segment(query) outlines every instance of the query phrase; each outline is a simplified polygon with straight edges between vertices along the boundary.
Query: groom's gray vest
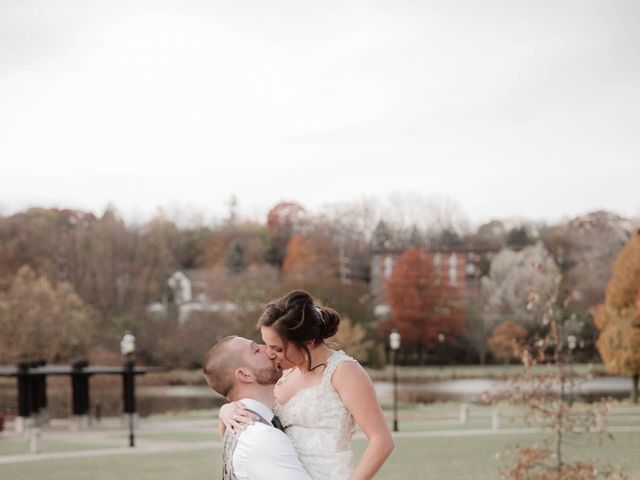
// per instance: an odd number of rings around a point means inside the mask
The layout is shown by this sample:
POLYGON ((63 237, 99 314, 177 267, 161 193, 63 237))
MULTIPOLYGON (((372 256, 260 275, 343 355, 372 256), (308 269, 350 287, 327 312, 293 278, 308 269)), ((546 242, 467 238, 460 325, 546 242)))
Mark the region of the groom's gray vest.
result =
MULTIPOLYGON (((236 480, 236 477, 233 471, 233 456, 239 437, 242 432, 231 432, 228 428, 225 432, 223 442, 223 480, 236 480)), ((248 409, 247 410, 257 415, 260 422, 270 426, 274 426, 256 412, 248 409)))

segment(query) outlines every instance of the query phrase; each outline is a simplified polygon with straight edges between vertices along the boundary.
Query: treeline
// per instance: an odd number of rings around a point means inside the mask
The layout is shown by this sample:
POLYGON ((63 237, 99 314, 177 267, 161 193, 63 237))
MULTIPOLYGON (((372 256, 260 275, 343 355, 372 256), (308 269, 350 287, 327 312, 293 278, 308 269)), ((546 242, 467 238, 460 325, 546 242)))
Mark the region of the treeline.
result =
MULTIPOLYGON (((212 224, 180 226, 178 220, 159 215, 144 224, 127 223, 113 207, 98 216, 84 211, 34 208, 0 219, 0 363, 12 363, 24 358, 43 357, 50 362, 66 362, 79 358, 107 358, 116 351, 125 329, 136 334, 139 359, 144 363, 185 367, 197 367, 205 350, 217 339, 232 333, 256 338, 255 321, 265 302, 292 288, 305 288, 321 301, 337 309, 347 319, 337 339, 366 362, 379 365, 385 358, 385 336, 398 315, 398 308, 385 315, 373 314, 378 301, 371 293, 371 259, 374 251, 443 248, 480 247, 500 251, 484 269, 478 296, 455 304, 456 330, 445 353, 461 349, 467 352, 450 358, 473 362, 487 357, 488 340, 497 324, 509 319, 526 325, 527 283, 541 272, 536 265, 552 264, 562 274, 564 291, 571 295, 574 312, 586 332, 593 327, 590 308, 602 302, 612 263, 629 236, 629 222, 610 213, 598 212, 555 225, 493 221, 472 230, 451 208, 416 210, 415 203, 383 209, 362 202, 329 206, 320 212, 309 212, 296 203, 282 203, 272 207, 264 221, 245 221, 231 209, 227 218, 212 224), (197 310, 180 320, 168 279, 177 271, 200 272, 198 292, 209 304, 226 305, 230 308, 197 310)), ((421 343, 427 351, 436 347, 436 329, 421 343)), ((448 318, 440 309, 440 322, 445 326, 448 318)), ((429 323, 429 315, 411 320, 429 323)))

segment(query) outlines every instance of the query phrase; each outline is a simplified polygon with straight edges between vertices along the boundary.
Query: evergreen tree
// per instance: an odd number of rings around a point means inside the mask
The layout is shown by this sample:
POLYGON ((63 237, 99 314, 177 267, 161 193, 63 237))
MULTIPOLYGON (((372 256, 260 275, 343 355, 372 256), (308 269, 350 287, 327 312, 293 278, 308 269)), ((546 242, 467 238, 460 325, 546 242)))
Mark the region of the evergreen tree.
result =
POLYGON ((245 254, 245 250, 243 245, 240 241, 234 240, 229 246, 225 260, 225 265, 228 273, 232 274, 236 274, 240 273, 245 270, 247 266, 247 262, 245 254))
POLYGON ((414 225, 410 232, 409 239, 409 243, 411 247, 420 247, 425 245, 426 243, 419 228, 414 225))
POLYGON ((380 220, 375 229, 373 235, 373 239, 372 243, 374 249, 381 250, 386 250, 392 248, 394 242, 393 233, 391 229, 384 221, 385 220, 380 220))
POLYGON ((507 237, 505 242, 507 247, 511 248, 514 250, 520 250, 534 243, 534 240, 530 237, 526 227, 522 225, 521 227, 513 228, 508 232, 507 237))

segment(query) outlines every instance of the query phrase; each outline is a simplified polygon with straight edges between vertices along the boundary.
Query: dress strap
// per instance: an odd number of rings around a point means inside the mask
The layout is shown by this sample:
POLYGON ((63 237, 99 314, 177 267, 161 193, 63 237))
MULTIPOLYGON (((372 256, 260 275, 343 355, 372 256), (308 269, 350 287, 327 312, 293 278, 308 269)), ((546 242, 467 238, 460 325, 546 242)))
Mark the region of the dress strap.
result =
POLYGON ((346 361, 357 362, 355 359, 347 355, 341 350, 334 352, 327 360, 327 365, 323 372, 322 384, 325 385, 329 383, 339 363, 346 361))

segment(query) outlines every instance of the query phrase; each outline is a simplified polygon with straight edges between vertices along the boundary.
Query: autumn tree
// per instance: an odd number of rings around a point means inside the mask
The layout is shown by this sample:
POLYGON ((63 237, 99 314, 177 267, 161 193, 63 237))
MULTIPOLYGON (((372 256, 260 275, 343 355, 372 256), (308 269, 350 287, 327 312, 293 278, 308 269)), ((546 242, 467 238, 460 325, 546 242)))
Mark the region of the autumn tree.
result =
POLYGON ((228 267, 229 254, 241 244, 245 265, 251 265, 264 263, 268 261, 268 253, 271 241, 270 232, 265 226, 250 222, 237 222, 233 224, 222 224, 211 230, 203 246, 204 252, 204 265, 211 269, 224 269, 228 267))
POLYGON ((369 359, 370 353, 375 343, 371 339, 367 339, 367 332, 361 323, 354 323, 347 317, 342 317, 338 330, 335 336, 330 338, 328 342, 335 342, 349 355, 355 358, 362 363, 366 363, 369 359))
POLYGON ((417 360, 421 362, 424 347, 431 347, 436 343, 439 334, 445 334, 445 338, 449 341, 464 332, 463 312, 459 300, 459 292, 455 286, 446 284, 437 276, 434 268, 432 255, 427 250, 414 248, 405 251, 390 276, 386 284, 391 312, 391 320, 408 344, 412 344, 416 349, 417 360))
MULTIPOLYGON (((566 307, 570 300, 559 296, 562 279, 558 278, 555 289, 537 312, 536 319, 540 328, 518 349, 524 367, 510 384, 505 396, 509 403, 524 406, 524 419, 526 424, 540 428, 543 436, 541 441, 530 446, 514 445, 507 446, 505 460, 511 464, 500 469, 501 477, 513 480, 583 480, 610 479, 623 480, 627 478, 623 471, 601 463, 592 458, 586 459, 571 458, 576 454, 568 448, 575 445, 575 439, 595 431, 602 438, 608 433, 604 427, 602 418, 606 413, 606 402, 594 402, 578 408, 573 398, 581 382, 589 377, 581 379, 572 368, 577 339, 572 333, 566 307), (538 364, 546 365, 545 371, 539 372, 534 367, 538 364)), ((532 302, 538 302, 543 295, 532 296, 532 302)), ((503 393, 493 399, 500 402, 505 399, 503 393)))
POLYGON ((338 272, 337 257, 337 252, 329 240, 325 238, 313 237, 296 233, 291 238, 286 249, 286 255, 283 262, 282 270, 285 275, 298 278, 309 277, 319 277, 327 279, 335 278, 338 272))
POLYGON ((94 215, 79 211, 37 208, 32 208, 8 217, 0 219, 0 272, 7 277, 0 279, 4 285, 8 285, 13 277, 22 266, 28 265, 39 274, 44 275, 50 280, 65 280, 73 282, 74 273, 74 263, 72 259, 78 247, 78 237, 80 232, 90 228, 95 221, 94 215))
POLYGON ((503 249, 492 259, 489 275, 482 278, 482 291, 484 299, 484 315, 488 330, 498 323, 508 320, 514 321, 523 325, 536 326, 536 320, 541 314, 540 310, 557 288, 556 282, 559 277, 559 270, 552 256, 540 241, 535 245, 527 247, 519 251, 514 251, 510 249, 503 249), (536 302, 531 302, 531 294, 536 297, 536 302))
POLYGON ((380 217, 388 220, 390 225, 394 230, 404 232, 403 236, 407 237, 414 225, 422 231, 426 239, 432 243, 437 242, 442 231, 447 230, 465 234, 469 231, 469 220, 455 200, 446 197, 422 194, 414 192, 396 192, 389 195, 380 207, 380 217))
POLYGON ((273 207, 267 214, 267 227, 271 235, 271 243, 266 255, 267 260, 272 264, 280 266, 284 260, 286 253, 287 246, 295 232, 299 230, 300 225, 305 222, 306 213, 303 207, 299 204, 295 202, 280 202, 273 207))
POLYGON ((24 266, 18 272, 7 293, 0 296, 0 363, 9 363, 39 357, 49 361, 67 361, 80 354, 85 353, 95 332, 91 309, 87 307, 68 282, 59 282, 54 286, 43 276, 38 276, 29 266, 24 266))
POLYGON ((468 295, 464 306, 465 316, 465 326, 466 338, 470 344, 477 353, 480 364, 484 365, 487 359, 487 356, 490 350, 488 345, 487 340, 491 332, 492 325, 485 321, 483 313, 483 301, 481 292, 477 291, 471 291, 468 295))
POLYGON ((610 278, 612 267, 616 258, 630 237, 628 221, 617 215, 604 211, 596 211, 574 218, 569 221, 553 227, 544 232, 545 244, 553 254, 566 277, 567 288, 575 305, 583 311, 587 311, 597 305, 603 303, 607 284, 610 278))
POLYGON ((372 237, 377 221, 375 204, 371 203, 368 199, 363 199, 357 202, 336 203, 324 206, 312 223, 314 237, 320 233, 329 238, 333 244, 338 249, 341 283, 360 282, 368 282, 370 278, 372 246, 372 237))
POLYGON ((227 276, 223 279, 226 286, 226 295, 225 299, 231 302, 251 317, 251 327, 255 325, 255 320, 259 315, 260 306, 265 304, 274 297, 272 295, 274 288, 282 292, 281 283, 281 275, 277 267, 269 264, 261 264, 259 265, 250 265, 240 273, 231 277, 227 276))
POLYGON ((632 379, 632 398, 634 402, 638 403, 638 386, 640 374, 640 231, 637 231, 624 247, 617 258, 613 266, 611 278, 607 287, 604 303, 595 309, 595 323, 600 331, 597 346, 607 369, 611 373, 629 375, 632 379))
POLYGON ((296 289, 302 289, 310 292, 318 303, 333 308, 344 318, 349 318, 352 324, 362 324, 369 333, 373 333, 371 329, 374 317, 372 300, 369 294, 369 285, 361 282, 355 282, 345 285, 337 281, 327 281, 323 278, 314 276, 301 278, 293 278, 285 276, 281 284, 274 284, 268 300, 279 297, 284 292, 296 289))
POLYGON ((505 321, 494 328, 492 335, 488 341, 489 348, 495 357, 502 360, 506 363, 512 360, 520 357, 522 347, 527 334, 526 330, 519 324, 512 321, 505 321))
POLYGON ((499 249, 504 245, 507 232, 504 223, 498 220, 492 220, 478 227, 475 233, 469 236, 469 240, 474 244, 486 248, 499 249))
POLYGON ((300 274, 310 270, 321 261, 312 240, 300 234, 294 234, 288 243, 286 250, 286 255, 284 259, 282 267, 285 274, 300 274))

